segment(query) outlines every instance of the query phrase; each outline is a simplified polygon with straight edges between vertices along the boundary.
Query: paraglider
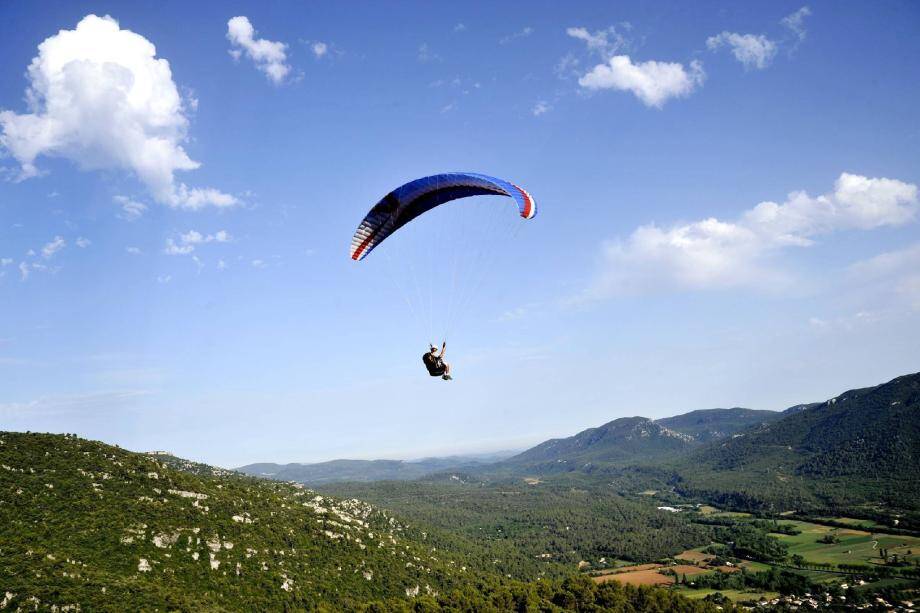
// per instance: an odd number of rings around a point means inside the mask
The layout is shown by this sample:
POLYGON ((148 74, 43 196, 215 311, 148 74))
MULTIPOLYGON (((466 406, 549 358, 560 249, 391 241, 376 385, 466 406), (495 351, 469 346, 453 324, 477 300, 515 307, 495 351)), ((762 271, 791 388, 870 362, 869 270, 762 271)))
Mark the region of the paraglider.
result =
POLYGON ((441 351, 439 353, 434 345, 429 345, 429 351, 424 354, 422 359, 425 366, 428 371, 430 376, 436 377, 440 376, 443 380, 451 380, 450 369, 450 365, 442 360, 446 349, 446 341, 442 343, 441 351))
MULTIPOLYGON (((389 192, 373 206, 361 222, 352 238, 349 255, 352 260, 361 261, 396 232, 413 220, 446 203, 475 196, 505 196, 517 206, 519 216, 527 221, 537 214, 537 206, 532 196, 525 190, 512 182, 478 173, 454 172, 423 177, 407 183, 389 192)), ((471 261, 471 267, 481 263, 483 249, 469 244, 455 250, 453 254, 454 269, 449 274, 446 270, 450 256, 438 241, 425 248, 423 259, 433 267, 429 281, 442 276, 451 278, 450 292, 429 292, 428 316, 429 330, 433 329, 435 306, 432 296, 437 296, 447 303, 447 308, 438 308, 444 312, 449 323, 452 314, 454 300, 453 291, 458 289, 457 262, 471 261)), ((424 365, 431 376, 451 380, 450 365, 444 362, 445 340, 439 353, 433 344, 423 356, 424 365)), ((442 226, 464 241, 475 237, 486 230, 485 225, 479 226, 481 209, 463 204, 473 218, 471 228, 465 231, 446 223, 442 226)), ((416 257, 398 259, 398 266, 410 269, 413 283, 417 283, 415 268, 416 257)), ((406 301, 416 320, 424 320, 415 311, 410 293, 406 291, 406 301)), ((465 300, 479 288, 478 284, 472 289, 459 287, 465 300)), ((418 303, 424 303, 417 288, 418 303)), ((483 276, 489 269, 483 266, 483 276)), ((481 242, 486 243, 486 238, 480 237, 481 242)), ((498 209, 487 205, 488 209, 498 209)), ((499 242, 507 240, 503 236, 499 242)))
POLYGON ((388 193, 372 208, 358 227, 352 240, 350 256, 353 260, 361 260, 397 230, 417 217, 440 205, 453 200, 480 195, 495 195, 511 197, 518 206, 521 218, 532 219, 537 211, 535 202, 528 192, 514 184, 504 180, 477 173, 464 173, 460 172, 435 175, 418 179, 405 184, 388 193))

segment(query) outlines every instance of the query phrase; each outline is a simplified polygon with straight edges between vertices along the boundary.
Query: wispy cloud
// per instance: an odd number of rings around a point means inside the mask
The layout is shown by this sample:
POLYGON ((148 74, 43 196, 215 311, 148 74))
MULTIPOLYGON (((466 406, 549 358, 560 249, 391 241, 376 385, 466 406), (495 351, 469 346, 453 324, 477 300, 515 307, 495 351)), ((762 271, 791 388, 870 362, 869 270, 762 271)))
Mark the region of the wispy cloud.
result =
POLYGON ((0 403, 0 415, 10 418, 43 415, 55 415, 112 409, 120 409, 127 408, 146 396, 150 396, 152 392, 145 390, 128 390, 124 391, 104 391, 85 394, 53 396, 43 396, 30 401, 0 403))
POLYGON ((443 59, 429 47, 428 43, 421 43, 417 52, 417 60, 422 63, 439 62, 443 59))
POLYGON ((121 206, 121 210, 119 217, 128 221, 133 221, 141 217, 146 211, 148 207, 144 204, 140 202, 124 196, 117 195, 112 199, 121 206))
POLYGON ((48 259, 52 258, 52 257, 66 246, 66 242, 64 238, 60 236, 56 236, 53 240, 43 246, 41 252, 43 258, 48 259))
POLYGON ((195 251, 196 246, 209 243, 226 243, 232 240, 231 236, 226 230, 221 230, 213 234, 206 235, 194 230, 190 230, 176 238, 167 238, 164 252, 168 255, 189 255, 195 251))
POLYGON ((783 203, 763 202, 744 212, 735 222, 711 218, 665 228, 652 224, 638 228, 625 241, 617 240, 606 243, 602 249, 603 269, 586 292, 577 301, 598 299, 622 293, 634 293, 666 288, 699 289, 742 286, 763 288, 786 282, 789 276, 771 265, 770 257, 789 247, 806 247, 812 245, 817 237, 848 229, 870 230, 878 227, 903 225, 915 219, 918 209, 917 186, 892 179, 866 177, 843 172, 837 180, 832 192, 814 198, 803 191, 791 192, 783 203))
POLYGON ((807 37, 807 30, 804 23, 806 17, 811 16, 811 11, 808 6, 804 6, 784 18, 779 22, 794 36, 795 40, 792 48, 793 52, 807 37))
POLYGON ((545 101, 539 101, 533 106, 532 111, 533 116, 539 116, 547 113, 552 110, 552 105, 545 101))
POLYGON ((566 34, 571 37, 582 41, 586 44, 587 50, 606 61, 620 52, 630 48, 631 42, 626 33, 631 29, 631 25, 627 23, 611 26, 606 29, 593 32, 583 27, 570 27, 566 29, 566 34))
POLYGON ((735 58, 744 66, 745 70, 757 69, 762 70, 769 66, 777 52, 777 44, 763 35, 743 34, 725 31, 707 39, 707 48, 713 51, 725 45, 729 46, 735 58))
POLYGON ((529 37, 533 34, 534 30, 531 26, 525 26, 520 30, 516 32, 501 38, 499 41, 500 44, 504 45, 512 42, 518 39, 529 37))

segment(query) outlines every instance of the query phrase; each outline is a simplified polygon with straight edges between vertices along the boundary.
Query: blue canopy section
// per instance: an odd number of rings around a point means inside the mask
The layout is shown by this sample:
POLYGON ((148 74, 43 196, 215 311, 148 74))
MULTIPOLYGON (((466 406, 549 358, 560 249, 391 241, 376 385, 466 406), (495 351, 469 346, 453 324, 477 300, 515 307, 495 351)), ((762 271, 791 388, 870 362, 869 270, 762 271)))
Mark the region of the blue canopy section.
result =
POLYGON ((513 183, 483 174, 458 172, 434 175, 414 180, 391 191, 372 208, 359 226, 352 240, 350 255, 353 260, 360 260, 395 231, 420 215, 446 202, 477 195, 500 195, 512 198, 518 206, 520 214, 525 219, 532 219, 536 213, 536 204, 530 194, 513 183))

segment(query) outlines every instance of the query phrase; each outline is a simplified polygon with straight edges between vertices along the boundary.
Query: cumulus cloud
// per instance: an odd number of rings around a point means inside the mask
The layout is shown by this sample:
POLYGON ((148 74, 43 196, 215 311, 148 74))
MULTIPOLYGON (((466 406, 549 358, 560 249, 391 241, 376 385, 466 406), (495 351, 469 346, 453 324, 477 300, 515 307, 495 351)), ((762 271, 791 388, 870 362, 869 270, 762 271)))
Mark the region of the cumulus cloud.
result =
POLYGON ((12 258, 0 258, 0 267, 5 267, 10 265, 14 262, 12 258))
POLYGON ((605 63, 597 65, 578 80, 580 86, 589 90, 611 89, 632 92, 647 106, 661 109, 669 98, 689 96, 706 78, 700 61, 693 60, 686 69, 681 63, 650 61, 635 63, 626 55, 617 55, 612 57, 605 63))
POLYGON ((234 48, 229 52, 237 60, 244 54, 254 62, 257 68, 265 74, 271 82, 277 85, 282 84, 292 68, 287 63, 286 49, 287 45, 283 43, 255 37, 256 31, 246 16, 237 16, 230 19, 227 24, 227 36, 234 48))
POLYGON ((638 228, 625 240, 609 242, 602 249, 603 272, 581 299, 592 300, 619 293, 641 292, 665 286, 689 289, 742 286, 755 287, 780 284, 787 280, 785 275, 771 266, 771 257, 786 248, 810 246, 817 236, 843 230, 867 230, 880 227, 902 225, 915 219, 918 209, 917 186, 892 179, 866 177, 843 172, 836 181, 833 191, 813 198, 804 191, 792 192, 782 203, 763 202, 746 211, 735 222, 711 218, 665 228, 652 224, 638 228))
POLYGON ((812 14, 809 6, 804 6, 791 14, 783 18, 780 23, 792 33, 796 39, 796 46, 806 39, 807 33, 804 23, 805 18, 812 14))
POLYGON ((182 234, 177 238, 167 238, 164 252, 168 255, 189 255, 195 251, 196 246, 214 242, 221 243, 231 242, 232 238, 228 232, 221 230, 213 234, 206 235, 194 230, 182 234))
POLYGON ((92 244, 90 240, 86 238, 82 237, 78 237, 75 241, 76 246, 80 248, 85 248, 91 245, 92 244))
POLYGON ((720 34, 707 38, 707 48, 714 51, 725 45, 729 46, 735 58, 743 65, 746 70, 755 69, 763 69, 769 66, 777 51, 777 44, 763 35, 741 34, 724 31, 720 34))
POLYGON ((0 143, 21 166, 20 180, 41 174, 36 163, 39 156, 61 157, 71 160, 84 170, 119 169, 130 171, 147 186, 156 201, 178 208, 224 207, 239 204, 236 198, 212 189, 191 188, 175 180, 175 172, 197 169, 200 164, 189 157, 181 145, 185 138, 188 121, 167 60, 157 57, 154 45, 140 35, 124 29, 113 18, 90 15, 80 21, 74 30, 62 30, 41 43, 28 69, 29 86, 25 94, 30 112, 22 114, 7 110, 0 111, 0 143))

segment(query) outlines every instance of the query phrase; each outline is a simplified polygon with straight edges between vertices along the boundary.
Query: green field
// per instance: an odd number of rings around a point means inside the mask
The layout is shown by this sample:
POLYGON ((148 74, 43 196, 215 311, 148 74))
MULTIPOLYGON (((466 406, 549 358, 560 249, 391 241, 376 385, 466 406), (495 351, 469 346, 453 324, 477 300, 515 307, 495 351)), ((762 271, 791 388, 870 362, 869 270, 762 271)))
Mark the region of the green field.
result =
POLYGON ((881 562, 879 555, 880 549, 885 548, 892 554, 906 556, 910 559, 920 559, 920 538, 908 536, 877 534, 862 530, 831 527, 812 523, 797 521, 783 521, 781 524, 794 526, 802 532, 797 535, 771 534, 788 545, 790 555, 801 555, 807 562, 831 564, 877 564, 881 562), (816 542, 823 536, 830 533, 837 537, 840 541, 832 544, 816 542))
POLYGON ((851 518, 847 517, 823 517, 817 519, 845 524, 856 529, 871 530, 877 529, 879 530, 883 530, 887 527, 872 520, 851 518))
POLYGON ((779 596, 777 592, 750 591, 730 590, 717 590, 707 588, 703 589, 682 588, 677 590, 680 594, 692 599, 701 599, 711 594, 718 592, 722 594, 734 602, 740 602, 766 600, 770 600, 779 596))

